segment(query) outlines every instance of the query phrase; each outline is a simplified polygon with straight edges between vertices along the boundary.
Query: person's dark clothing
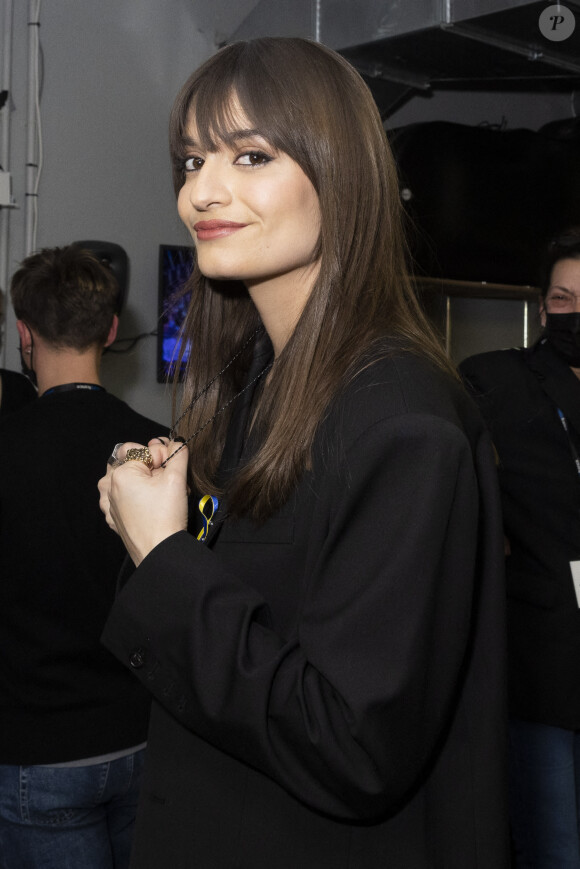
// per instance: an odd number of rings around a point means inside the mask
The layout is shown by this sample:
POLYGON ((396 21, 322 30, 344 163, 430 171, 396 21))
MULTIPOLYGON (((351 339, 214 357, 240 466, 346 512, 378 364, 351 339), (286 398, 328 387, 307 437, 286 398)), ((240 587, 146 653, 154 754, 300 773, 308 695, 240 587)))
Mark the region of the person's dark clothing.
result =
POLYGON ((575 730, 580 729, 580 612, 569 563, 580 559, 580 479, 573 452, 580 452, 580 381, 545 339, 529 349, 498 351, 471 357, 460 365, 461 372, 476 398, 489 427, 499 458, 499 473, 505 530, 512 551, 506 561, 508 606, 509 694, 512 715, 525 720, 575 730), (562 410, 568 429, 567 433, 557 412, 562 410))
POLYGON ((138 745, 145 742, 150 701, 148 693, 100 643, 100 635, 114 597, 118 573, 126 553, 120 538, 109 529, 99 508, 98 479, 105 474, 107 458, 116 442, 133 440, 145 442, 166 429, 132 410, 123 402, 104 391, 71 390, 45 395, 1 420, 0 431, 0 763, 38 765, 90 758, 138 745))
POLYGON ((0 401, 0 418, 18 409, 28 403, 36 399, 37 393, 31 382, 23 375, 17 372, 5 369, 0 369, 0 378, 2 387, 0 401))
MULTIPOLYGON (((176 533, 155 548, 132 575, 127 575, 105 627, 104 642, 154 695, 144 784, 131 869, 298 869, 504 869, 509 863, 505 783, 504 608, 503 545, 496 473, 489 438, 479 414, 461 387, 419 357, 402 353, 372 364, 344 388, 316 435, 311 465, 287 503, 260 527, 246 519, 223 518, 228 506, 222 503, 205 545, 186 532, 176 533)), ((233 467, 256 447, 254 429, 245 443, 250 393, 239 399, 221 466, 233 467)))

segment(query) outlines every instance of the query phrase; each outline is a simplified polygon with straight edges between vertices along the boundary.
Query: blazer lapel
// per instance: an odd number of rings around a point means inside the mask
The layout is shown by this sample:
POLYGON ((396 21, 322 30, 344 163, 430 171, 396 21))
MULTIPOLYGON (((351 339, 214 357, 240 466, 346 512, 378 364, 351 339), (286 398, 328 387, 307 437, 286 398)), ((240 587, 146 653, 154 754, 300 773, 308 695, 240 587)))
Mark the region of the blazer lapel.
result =
MULTIPOLYGON (((238 467, 242 456, 253 398, 260 382, 257 380, 236 399, 217 475, 217 481, 220 489, 224 489, 228 481, 238 467)), ((256 341, 253 357, 246 379, 246 383, 250 383, 256 378, 272 358, 273 353, 271 343, 265 331, 256 341)), ((217 537, 227 513, 227 496, 221 495, 214 523, 210 524, 205 542, 208 546, 217 537)))

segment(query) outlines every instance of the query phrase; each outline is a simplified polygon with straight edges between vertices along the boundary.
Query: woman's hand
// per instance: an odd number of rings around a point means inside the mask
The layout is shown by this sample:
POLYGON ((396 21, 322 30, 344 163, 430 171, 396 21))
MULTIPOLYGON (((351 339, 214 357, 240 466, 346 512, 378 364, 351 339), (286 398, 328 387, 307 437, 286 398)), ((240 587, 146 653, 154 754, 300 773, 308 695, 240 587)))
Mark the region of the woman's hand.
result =
POLYGON ((100 507, 106 518, 107 524, 121 536, 129 554, 136 566, 162 541, 176 532, 187 528, 188 498, 186 478, 188 461, 188 450, 181 443, 170 441, 166 438, 155 438, 148 443, 152 466, 148 467, 143 461, 133 460, 126 461, 127 451, 132 448, 140 449, 144 445, 128 442, 120 445, 116 450, 117 463, 107 465, 106 475, 99 481, 100 507), (161 466, 168 459, 167 466, 161 466))

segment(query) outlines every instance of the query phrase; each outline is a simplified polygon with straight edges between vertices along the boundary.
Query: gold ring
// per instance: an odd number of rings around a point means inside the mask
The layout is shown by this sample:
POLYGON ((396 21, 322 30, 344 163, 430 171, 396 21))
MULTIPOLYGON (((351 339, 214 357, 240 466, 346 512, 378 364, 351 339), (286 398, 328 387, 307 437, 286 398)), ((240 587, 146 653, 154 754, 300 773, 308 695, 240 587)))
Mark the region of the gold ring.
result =
POLYGON ((144 463, 149 469, 153 469, 153 459, 148 447, 144 447, 140 448, 131 448, 127 450, 126 457, 123 463, 130 461, 138 461, 144 463))

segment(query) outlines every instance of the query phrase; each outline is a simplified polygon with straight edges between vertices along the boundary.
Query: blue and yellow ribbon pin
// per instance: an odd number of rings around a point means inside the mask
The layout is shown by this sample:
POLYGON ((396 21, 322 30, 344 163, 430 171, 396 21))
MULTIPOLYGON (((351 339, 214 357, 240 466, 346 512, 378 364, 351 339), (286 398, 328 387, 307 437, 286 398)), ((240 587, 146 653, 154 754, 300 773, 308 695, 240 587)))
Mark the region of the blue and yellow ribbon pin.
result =
POLYGON ((215 496, 205 495, 199 500, 198 508, 201 514, 203 526, 196 538, 200 541, 204 541, 208 535, 209 527, 212 523, 211 521, 218 506, 218 500, 215 496))

